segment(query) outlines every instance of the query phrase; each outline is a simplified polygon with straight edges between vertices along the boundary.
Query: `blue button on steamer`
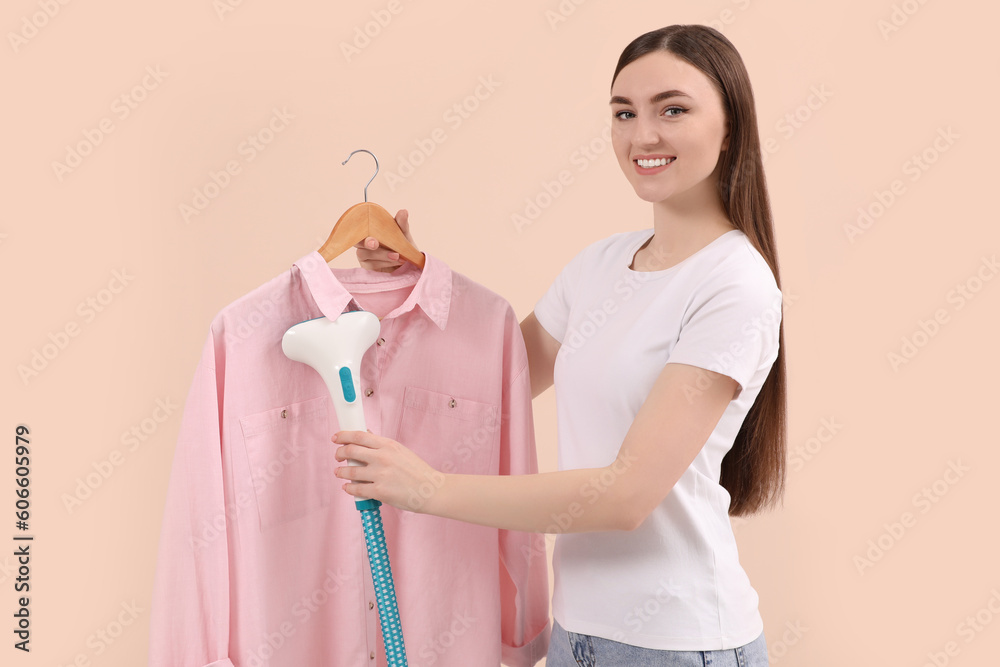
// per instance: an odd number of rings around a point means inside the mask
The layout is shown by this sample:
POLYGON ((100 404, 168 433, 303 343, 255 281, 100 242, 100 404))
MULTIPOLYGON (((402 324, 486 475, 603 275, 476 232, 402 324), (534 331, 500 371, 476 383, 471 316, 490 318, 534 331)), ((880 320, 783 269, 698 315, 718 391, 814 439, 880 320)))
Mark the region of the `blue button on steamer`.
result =
POLYGON ((340 368, 339 374, 344 397, 346 402, 351 403, 355 401, 356 395, 352 375, 349 367, 344 366, 340 368))

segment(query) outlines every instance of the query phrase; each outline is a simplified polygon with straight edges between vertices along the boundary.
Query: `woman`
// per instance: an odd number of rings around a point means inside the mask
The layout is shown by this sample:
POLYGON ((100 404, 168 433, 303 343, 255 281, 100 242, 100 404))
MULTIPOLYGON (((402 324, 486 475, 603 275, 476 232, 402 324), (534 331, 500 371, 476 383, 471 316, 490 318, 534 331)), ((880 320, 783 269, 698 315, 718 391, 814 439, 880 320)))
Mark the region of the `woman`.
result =
MULTIPOLYGON (((546 665, 768 665, 757 595, 740 565, 729 517, 752 514, 779 502, 784 486, 785 392, 780 280, 751 87, 739 53, 721 33, 701 25, 674 25, 639 36, 622 52, 611 84, 612 142, 620 167, 640 198, 653 204, 653 230, 618 233, 588 246, 573 258, 522 324, 534 397, 556 383, 560 472, 518 476, 441 475, 396 440, 347 430, 334 435, 337 460, 358 459, 366 466, 338 468, 346 493, 408 509, 407 499, 433 478, 436 489, 418 511, 497 528, 555 533, 553 631, 546 665)), ((365 269, 391 270, 400 265, 397 256, 368 238, 357 254, 365 269)), ((408 233, 406 212, 399 212, 399 225, 408 233)))

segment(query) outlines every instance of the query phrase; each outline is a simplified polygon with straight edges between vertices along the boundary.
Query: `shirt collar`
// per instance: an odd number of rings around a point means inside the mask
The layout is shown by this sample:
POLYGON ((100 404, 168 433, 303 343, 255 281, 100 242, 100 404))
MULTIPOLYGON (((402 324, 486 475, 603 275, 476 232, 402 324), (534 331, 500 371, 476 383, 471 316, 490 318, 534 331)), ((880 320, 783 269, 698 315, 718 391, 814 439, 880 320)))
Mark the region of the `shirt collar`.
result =
POLYGON ((398 317, 418 306, 441 330, 445 329, 450 309, 452 290, 452 272, 446 264, 432 255, 424 252, 425 264, 422 270, 407 261, 391 273, 371 271, 362 268, 336 269, 329 266, 318 251, 313 251, 292 264, 301 273, 308 289, 324 316, 333 321, 353 302, 355 308, 359 308, 347 286, 363 286, 358 291, 380 291, 414 284, 412 291, 401 305, 386 315, 384 319, 398 317))

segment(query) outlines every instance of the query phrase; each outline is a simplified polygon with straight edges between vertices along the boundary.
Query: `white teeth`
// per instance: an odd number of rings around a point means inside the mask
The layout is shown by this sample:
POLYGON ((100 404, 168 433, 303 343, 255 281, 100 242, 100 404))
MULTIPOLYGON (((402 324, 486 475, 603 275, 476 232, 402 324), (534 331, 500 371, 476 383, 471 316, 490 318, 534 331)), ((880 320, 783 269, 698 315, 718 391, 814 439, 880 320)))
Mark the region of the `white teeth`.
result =
POLYGON ((673 157, 672 158, 642 159, 638 159, 637 162, 642 168, 651 168, 663 166, 675 160, 677 158, 673 157))

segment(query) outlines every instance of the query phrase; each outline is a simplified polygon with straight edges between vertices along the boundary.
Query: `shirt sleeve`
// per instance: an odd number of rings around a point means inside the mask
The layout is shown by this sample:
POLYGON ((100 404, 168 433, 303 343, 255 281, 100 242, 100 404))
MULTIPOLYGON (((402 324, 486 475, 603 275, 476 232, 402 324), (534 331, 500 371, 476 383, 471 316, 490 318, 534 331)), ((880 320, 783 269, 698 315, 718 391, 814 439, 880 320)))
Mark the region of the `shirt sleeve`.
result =
POLYGON ((536 304, 534 310, 536 318, 545 330, 562 344, 566 334, 569 320, 570 312, 575 296, 579 294, 581 289, 580 280, 582 276, 588 247, 581 251, 562 269, 546 292, 536 304))
POLYGON ((210 333, 204 347, 184 407, 168 488, 162 524, 151 606, 149 656, 149 667, 234 667, 228 655, 229 637, 229 584, 227 516, 225 512, 220 421, 222 389, 217 371, 214 335, 210 333))
POLYGON ((778 351, 782 296, 770 274, 757 273, 748 277, 747 273, 733 271, 722 276, 704 289, 698 291, 684 316, 679 335, 669 355, 667 363, 681 363, 699 367, 726 375, 734 379, 739 385, 735 398, 739 396, 759 369, 769 368, 776 358, 778 351))
MULTIPOLYGON (((503 664, 512 667, 531 667, 546 656, 550 636, 548 566, 545 540, 542 534, 500 529, 498 533, 500 555, 501 655, 503 664)), ((504 344, 504 358, 500 445, 500 475, 534 474, 538 472, 531 400, 530 376, 527 365, 527 354, 516 316, 512 308, 508 308, 504 344)))

